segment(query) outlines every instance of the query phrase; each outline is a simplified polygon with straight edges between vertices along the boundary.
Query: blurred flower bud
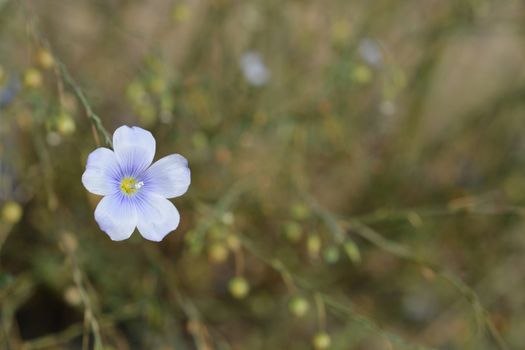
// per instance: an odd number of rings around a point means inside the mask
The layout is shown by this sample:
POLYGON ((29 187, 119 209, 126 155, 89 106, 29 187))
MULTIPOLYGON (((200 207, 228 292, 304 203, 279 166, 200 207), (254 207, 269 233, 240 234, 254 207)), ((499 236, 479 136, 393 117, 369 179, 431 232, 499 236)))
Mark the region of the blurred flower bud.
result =
POLYGON ((143 85, 141 82, 136 80, 132 82, 127 86, 126 91, 126 95, 130 102, 137 104, 139 104, 144 100, 147 95, 147 94, 143 85))
POLYGON ((359 249, 356 244, 352 241, 346 241, 343 246, 346 254, 353 263, 359 263, 361 260, 360 252, 359 249))
POLYGON ((311 234, 308 238, 307 243, 307 247, 308 255, 313 259, 318 258, 321 247, 321 240, 318 234, 311 234))
POLYGON ((326 332, 322 331, 316 334, 312 340, 313 347, 317 350, 324 350, 329 348, 331 344, 331 337, 326 332))
POLYGON ((340 252, 337 246, 332 245, 324 249, 323 254, 324 260, 329 264, 334 264, 338 261, 339 261, 340 256, 340 252))
POLYGON ((63 233, 61 242, 63 246, 66 251, 73 252, 77 250, 78 244, 77 240, 74 236, 74 235, 69 232, 64 232, 66 233, 63 233))
POLYGON ((229 234, 226 238, 227 246, 228 244, 229 248, 235 251, 241 248, 241 243, 238 237, 234 234, 229 234))
POLYGON ((284 232, 285 236, 289 241, 293 242, 297 242, 301 239, 302 235, 302 229, 300 225, 296 222, 295 222, 289 221, 291 222, 286 222, 284 225, 284 232))
POLYGON ((333 41, 336 43, 342 44, 347 42, 349 40, 351 32, 351 28, 349 22, 341 20, 339 20, 334 22, 331 29, 333 41))
POLYGON ((38 69, 34 68, 28 68, 24 73, 24 86, 28 87, 29 88, 36 88, 42 85, 43 78, 41 73, 38 69))
POLYGON ((212 263, 219 264, 224 262, 227 260, 229 252, 227 248, 224 244, 220 243, 214 243, 209 247, 208 252, 208 258, 212 263))
POLYGON ((174 8, 172 14, 172 18, 175 22, 182 23, 188 21, 191 15, 191 10, 188 4, 184 3, 180 3, 182 4, 177 4, 174 8))
POLYGON ((303 317, 308 311, 310 306, 308 301, 303 297, 299 296, 296 296, 292 297, 288 305, 290 311, 294 316, 299 317, 303 317))
POLYGON ((228 211, 223 214, 221 218, 222 222, 227 225, 232 225, 234 222, 234 215, 233 213, 228 211))
POLYGON ((75 122, 71 115, 70 115, 66 113, 61 113, 57 120, 57 129, 59 133, 65 136, 69 136, 71 135, 75 132, 76 128, 75 122))
POLYGON ((372 78, 372 74, 373 74, 370 68, 365 65, 362 64, 355 66, 352 72, 352 77, 354 81, 361 84, 365 84, 370 82, 372 78))
POLYGON ((250 287, 246 279, 242 277, 238 276, 239 277, 234 277, 229 283, 229 290, 233 297, 237 298, 238 299, 242 299, 246 297, 248 295, 250 287))
POLYGON ((2 209, 2 220, 6 222, 11 224, 15 224, 21 219, 23 212, 23 210, 21 206, 17 202, 11 201, 7 201, 4 205, 2 209))
POLYGON ((77 306, 81 304, 82 300, 80 292, 76 286, 70 286, 65 290, 64 294, 64 298, 67 303, 73 306, 77 306))
POLYGON ((309 207, 302 203, 295 203, 291 208, 291 213, 294 218, 295 219, 299 220, 303 220, 309 217, 310 215, 310 211, 309 207))
POLYGON ((37 62, 41 68, 46 69, 47 69, 51 68, 54 64, 54 60, 52 55, 49 51, 49 50, 43 48, 38 51, 36 58, 37 58, 37 62))
POLYGON ((164 79, 159 76, 158 76, 154 78, 149 82, 149 87, 151 91, 152 92, 157 95, 161 95, 162 94, 166 91, 167 87, 167 83, 165 79, 164 79))

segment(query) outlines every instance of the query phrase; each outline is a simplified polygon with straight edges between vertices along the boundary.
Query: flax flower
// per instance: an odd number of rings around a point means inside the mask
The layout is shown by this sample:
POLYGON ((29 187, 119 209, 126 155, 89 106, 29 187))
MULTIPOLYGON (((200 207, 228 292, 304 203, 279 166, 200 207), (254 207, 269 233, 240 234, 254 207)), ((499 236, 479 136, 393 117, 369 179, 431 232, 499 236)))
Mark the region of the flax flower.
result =
POLYGON ((121 126, 113 134, 113 150, 101 147, 96 149, 89 155, 85 171, 82 176, 82 182, 88 191, 94 194, 104 196, 95 210, 95 219, 102 231, 108 234, 111 239, 117 241, 129 238, 136 228, 144 238, 153 241, 160 241, 169 233, 177 228, 180 220, 179 213, 175 207, 168 199, 180 196, 186 192, 190 184, 190 173, 187 160, 179 154, 171 154, 153 163, 156 145, 155 139, 149 131, 136 127, 121 126))

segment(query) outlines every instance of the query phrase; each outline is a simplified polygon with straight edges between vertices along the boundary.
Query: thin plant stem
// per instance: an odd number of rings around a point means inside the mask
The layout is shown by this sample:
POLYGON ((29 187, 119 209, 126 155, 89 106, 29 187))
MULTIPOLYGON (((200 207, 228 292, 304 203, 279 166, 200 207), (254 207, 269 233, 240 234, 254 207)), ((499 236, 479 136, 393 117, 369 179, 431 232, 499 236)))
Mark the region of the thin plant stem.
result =
POLYGON ((397 335, 386 331, 377 326, 374 321, 358 313, 350 306, 340 301, 336 298, 328 294, 313 287, 309 281, 288 269, 282 261, 276 258, 269 257, 258 248, 247 237, 243 236, 241 242, 246 250, 255 257, 281 274, 283 280, 290 280, 292 284, 304 294, 314 295, 314 298, 321 298, 323 304, 329 307, 333 314, 342 316, 346 319, 351 320, 365 329, 381 337, 386 341, 399 345, 404 349, 425 350, 436 350, 432 348, 419 345, 411 344, 397 335))
POLYGON ((356 234, 378 248, 391 254, 397 257, 425 267, 429 269, 455 287, 458 292, 464 296, 471 306, 477 318, 483 321, 483 324, 494 341, 500 350, 507 350, 508 347, 493 323, 489 313, 483 306, 477 293, 458 277, 436 264, 429 261, 424 258, 413 253, 410 249, 399 243, 388 240, 370 227, 355 219, 343 220, 339 220, 330 212, 321 207, 312 197, 307 196, 311 208, 319 217, 328 222, 335 223, 345 232, 351 232, 356 234))
MULTIPOLYGON (((101 142, 98 133, 102 135, 104 141, 107 146, 112 147, 112 140, 109 132, 105 128, 99 116, 95 114, 83 91, 70 74, 66 66, 57 56, 53 51, 47 39, 38 30, 35 23, 37 19, 33 13, 26 9, 28 29, 30 33, 37 42, 48 50, 53 58, 55 74, 59 80, 63 79, 67 85, 69 85, 81 103, 85 111, 86 116, 91 122, 91 129, 97 146, 101 146, 101 142)), ((62 103, 63 96, 63 85, 60 81, 58 84, 59 94, 59 98, 62 103)))
POLYGON ((95 316, 91 300, 86 289, 85 289, 81 270, 80 270, 74 250, 64 237, 61 245, 71 263, 73 272, 73 280, 79 292, 85 310, 84 312, 85 322, 89 323, 94 339, 94 350, 103 350, 103 343, 100 331, 100 326, 95 316))
POLYGON ((316 306, 318 319, 318 326, 320 330, 324 331, 326 328, 326 312, 324 302, 320 293, 316 292, 314 295, 314 298, 316 306))

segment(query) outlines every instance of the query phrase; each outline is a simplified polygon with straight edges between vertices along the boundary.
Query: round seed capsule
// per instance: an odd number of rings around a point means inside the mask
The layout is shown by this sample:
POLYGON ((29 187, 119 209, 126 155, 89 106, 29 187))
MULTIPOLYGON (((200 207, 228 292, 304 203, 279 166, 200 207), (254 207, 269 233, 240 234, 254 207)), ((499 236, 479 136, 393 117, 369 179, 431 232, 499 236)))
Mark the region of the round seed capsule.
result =
POLYGON ((7 201, 4 205, 2 209, 2 219, 6 222, 11 224, 15 224, 16 223, 21 219, 23 211, 21 206, 17 202, 11 201, 7 201))
POLYGON ((294 296, 290 301, 288 306, 290 311, 294 316, 299 317, 303 317, 308 311, 310 306, 308 301, 303 297, 299 296, 294 296))
POLYGON ((240 277, 234 277, 229 283, 229 290, 233 297, 237 298, 238 299, 242 299, 246 297, 248 295, 250 287, 246 279, 242 277, 238 276, 240 277))
POLYGON ((313 347, 317 350, 325 350, 329 348, 331 344, 331 338, 328 333, 327 333, 323 331, 317 333, 312 340, 313 347))

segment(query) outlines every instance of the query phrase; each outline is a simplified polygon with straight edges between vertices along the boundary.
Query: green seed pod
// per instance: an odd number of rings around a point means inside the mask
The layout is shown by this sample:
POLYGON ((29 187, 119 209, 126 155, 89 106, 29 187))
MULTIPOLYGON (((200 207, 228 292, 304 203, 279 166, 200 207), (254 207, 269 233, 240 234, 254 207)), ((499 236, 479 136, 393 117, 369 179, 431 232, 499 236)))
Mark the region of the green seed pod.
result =
POLYGON ((248 282, 244 277, 238 276, 239 277, 234 277, 229 283, 229 290, 233 297, 238 298, 236 299, 241 299, 245 298, 248 294, 250 289, 248 282))
POLYGON ((325 261, 329 264, 334 264, 338 261, 339 261, 340 256, 340 252, 338 247, 333 245, 328 247, 323 250, 323 256, 325 261))
POLYGON ((43 48, 38 51, 36 58, 38 65, 44 69, 48 69, 54 66, 54 59, 52 55, 49 50, 43 48))
POLYGON ((312 259, 317 258, 319 257, 319 253, 321 248, 321 239, 319 235, 317 234, 312 234, 308 237, 307 244, 307 248, 308 254, 312 259))
POLYGON ((359 249, 356 244, 352 241, 346 241, 344 244, 344 248, 345 252, 349 258, 353 263, 358 263, 361 261, 361 257, 359 249))
POLYGON ((295 296, 290 299, 288 306, 290 311, 294 316, 299 317, 299 318, 304 316, 308 311, 310 307, 309 303, 306 298, 299 296, 295 296))
POLYGON ((352 72, 352 77, 354 81, 361 84, 365 84, 369 83, 372 79, 373 72, 372 72, 370 68, 365 65, 359 64, 361 65, 356 66, 352 72))
POLYGON ((229 252, 227 248, 224 244, 220 243, 214 243, 209 247, 208 252, 208 259, 213 263, 219 264, 224 262, 228 259, 229 252))
POLYGON ((23 210, 21 206, 17 202, 11 201, 7 201, 4 205, 2 209, 2 220, 8 223, 13 224, 17 223, 21 218, 23 213, 23 210))
POLYGON ((299 242, 302 236, 302 230, 301 226, 297 223, 292 221, 285 223, 283 228, 284 230, 284 234, 287 239, 292 242, 299 242))
POLYGON ((317 333, 316 334, 312 340, 312 344, 316 350, 325 350, 329 348, 331 344, 331 338, 328 333, 324 332, 325 331, 321 331, 317 333))
POLYGON ((28 68, 24 73, 23 79, 24 85, 25 87, 32 88, 36 88, 41 86, 43 81, 43 78, 41 73, 38 69, 34 68, 28 68))
POLYGON ((290 210, 292 215, 294 219, 300 220, 304 220, 310 216, 310 209, 305 204, 301 203, 297 203, 292 206, 290 210))
POLYGON ((74 119, 69 114, 65 113, 61 113, 59 117, 57 118, 56 125, 58 131, 61 135, 68 136, 72 135, 75 131, 76 129, 76 125, 74 119))

